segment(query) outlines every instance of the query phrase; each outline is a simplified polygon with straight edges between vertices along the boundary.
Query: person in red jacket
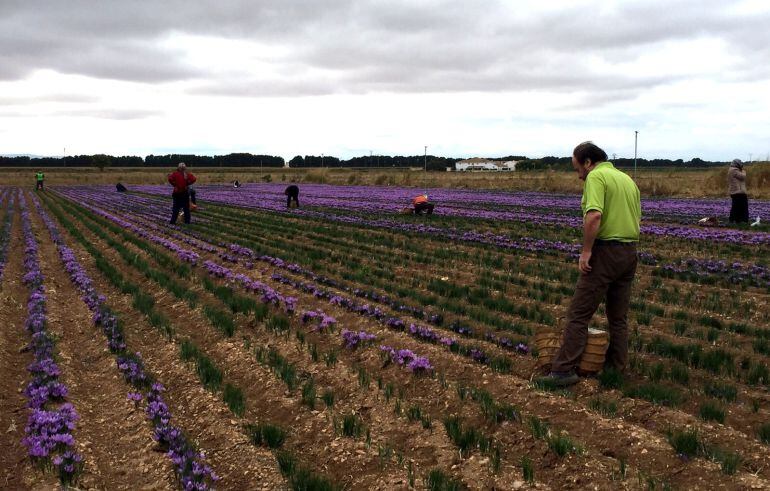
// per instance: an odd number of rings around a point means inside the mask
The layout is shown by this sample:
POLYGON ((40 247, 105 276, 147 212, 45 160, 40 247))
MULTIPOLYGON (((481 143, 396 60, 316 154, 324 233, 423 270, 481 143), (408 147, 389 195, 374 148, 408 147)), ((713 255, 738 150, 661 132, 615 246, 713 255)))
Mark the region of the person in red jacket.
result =
POLYGON ((173 202, 172 213, 170 223, 175 224, 180 211, 183 210, 184 214, 184 224, 190 224, 190 199, 189 186, 196 182, 196 177, 191 173, 187 171, 185 163, 179 163, 177 170, 168 176, 168 182, 173 186, 172 197, 173 202))

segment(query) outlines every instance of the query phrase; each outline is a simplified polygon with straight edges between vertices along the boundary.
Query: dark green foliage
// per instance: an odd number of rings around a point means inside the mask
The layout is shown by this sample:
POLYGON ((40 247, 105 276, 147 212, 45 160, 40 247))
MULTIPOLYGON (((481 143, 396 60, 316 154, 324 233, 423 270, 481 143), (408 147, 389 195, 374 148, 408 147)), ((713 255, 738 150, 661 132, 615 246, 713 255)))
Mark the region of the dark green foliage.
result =
POLYGON ((689 369, 684 364, 674 362, 670 367, 668 378, 672 381, 678 383, 682 385, 687 385, 689 382, 689 369))
POLYGON ((425 479, 426 488, 430 491, 459 491, 465 489, 462 483, 453 479, 442 471, 438 469, 432 469, 425 479))
POLYGON ((371 379, 367 371, 363 368, 359 366, 358 373, 358 383, 361 388, 368 388, 370 384, 371 379))
POLYGON ((266 320, 265 326, 277 334, 285 333, 289 331, 290 327, 290 323, 289 318, 282 314, 273 314, 266 320))
POLYGON ((546 439, 548 446, 557 456, 562 457, 570 453, 580 453, 579 449, 568 435, 560 432, 558 435, 549 435, 546 439))
POLYGON ((595 398, 590 400, 588 404, 590 408, 594 411, 599 413, 606 417, 615 417, 618 409, 617 404, 615 401, 599 398, 595 398))
POLYGON ((331 367, 335 366, 338 360, 338 354, 336 350, 332 350, 324 354, 324 360, 326 364, 327 367, 331 367))
POLYGON ((490 445, 490 441, 474 427, 463 428, 460 417, 454 416, 444 419, 444 426, 450 440, 460 449, 460 453, 462 457, 467 457, 474 448, 480 448, 482 452, 488 450, 490 445))
MULTIPOLYGON (((488 391, 481 389, 472 389, 470 392, 471 397, 474 401, 478 402, 486 419, 491 422, 496 424, 505 421, 516 421, 520 420, 520 411, 515 407, 507 403, 500 403, 496 402, 488 391)), ((458 386, 458 391, 461 389, 458 386)))
POLYGON ((188 339, 183 339, 180 344, 180 356, 183 361, 190 361, 194 359, 198 356, 198 350, 196 346, 188 339))
POLYGON ((330 481, 324 477, 318 476, 311 472, 310 470, 303 467, 296 468, 290 480, 291 489, 294 491, 334 491, 340 488, 330 481))
POLYGON ((608 367, 601 371, 598 377, 598 379, 601 387, 607 389, 620 389, 623 385, 624 380, 622 372, 614 368, 608 367))
POLYGON ((283 380, 289 390, 292 391, 296 388, 299 382, 297 375, 295 366, 292 364, 275 349, 271 347, 268 352, 265 358, 266 363, 271 367, 279 378, 283 380))
POLYGON ((324 402, 326 406, 330 408, 334 405, 335 397, 334 392, 330 389, 326 389, 321 396, 321 398, 324 402))
POLYGON ((341 428, 341 433, 345 436, 349 437, 356 438, 360 437, 363 433, 364 427, 363 423, 357 415, 353 414, 349 414, 344 416, 342 421, 341 428))
POLYGON ((648 377, 652 382, 656 382, 660 381, 663 377, 665 373, 665 366, 661 363, 657 363, 651 367, 648 372, 648 377))
POLYGON ((311 376, 303 385, 301 392, 301 402, 305 405, 312 410, 315 408, 316 394, 316 390, 313 378, 311 376))
POLYGON ((513 365, 511 360, 507 357, 493 357, 490 361, 489 365, 492 370, 501 373, 511 373, 513 365))
POLYGON ((704 393, 709 396, 718 398, 730 402, 734 402, 737 397, 737 389, 734 385, 730 384, 721 383, 717 381, 708 381, 704 383, 704 393))
POLYGON ((196 359, 197 366, 196 367, 196 371, 201 381, 206 388, 213 391, 218 390, 222 383, 223 378, 221 370, 207 357, 201 354, 196 359))
POLYGON ((539 439, 543 439, 548 435, 550 431, 549 426, 546 422, 535 416, 530 416, 527 421, 528 426, 534 438, 539 439))
POLYGON ((687 325, 685 322, 681 321, 676 321, 674 324, 674 331, 677 335, 681 336, 685 333, 687 329, 687 325))
POLYGON ((683 396, 678 390, 661 384, 653 383, 648 383, 624 389, 623 394, 628 397, 644 399, 656 404, 667 406, 677 406, 682 402, 683 396))
POLYGON ((691 458, 703 454, 703 446, 699 439, 697 430, 693 429, 686 430, 668 430, 668 439, 677 454, 691 458))
POLYGON ((422 416, 420 407, 416 405, 411 405, 406 411, 406 416, 408 420, 412 422, 414 421, 421 420, 422 416))
POLYGON ((761 442, 766 444, 770 444, 770 423, 765 423, 760 426, 758 430, 758 436, 761 442))
POLYGON ((205 387, 210 390, 215 391, 220 388, 222 381, 222 373, 208 357, 203 354, 189 339, 184 339, 180 344, 180 358, 185 361, 195 361, 196 365, 196 372, 199 378, 205 387))
POLYGON ((653 316, 651 314, 644 312, 638 312, 637 315, 636 319, 638 324, 643 325, 649 326, 651 324, 653 316))
POLYGON ((742 462, 742 458, 739 454, 732 452, 727 452, 720 449, 715 449, 710 451, 712 459, 720 463, 720 467, 723 474, 728 475, 733 475, 736 473, 742 462))
POLYGON ((520 464, 522 468, 522 472, 524 480, 529 484, 532 485, 534 484, 534 466, 532 460, 527 456, 523 456, 520 461, 520 464))
POLYGON ((215 328, 227 337, 232 337, 235 331, 235 325, 232 317, 229 313, 214 307, 207 305, 203 306, 203 312, 215 328))
POLYGON ((267 447, 273 449, 280 447, 285 440, 286 435, 284 430, 278 426, 270 424, 264 424, 258 425, 248 424, 245 428, 247 434, 254 445, 267 447))
POLYGON ((724 423, 725 415, 725 411, 722 407, 715 403, 707 401, 701 405, 699 410, 699 414, 702 419, 706 421, 716 421, 720 423, 724 423))
POLYGON ((293 474, 297 466, 296 457, 295 459, 294 455, 287 451, 279 451, 276 455, 276 459, 278 463, 280 470, 283 475, 287 477, 293 474))
POLYGON ((245 411, 245 398, 241 389, 228 383, 225 386, 223 393, 223 400, 234 414, 241 417, 245 411))
POLYGON ((759 385, 766 384, 770 383, 770 372, 768 369, 767 365, 760 362, 756 362, 750 369, 746 379, 749 384, 754 385, 759 385))

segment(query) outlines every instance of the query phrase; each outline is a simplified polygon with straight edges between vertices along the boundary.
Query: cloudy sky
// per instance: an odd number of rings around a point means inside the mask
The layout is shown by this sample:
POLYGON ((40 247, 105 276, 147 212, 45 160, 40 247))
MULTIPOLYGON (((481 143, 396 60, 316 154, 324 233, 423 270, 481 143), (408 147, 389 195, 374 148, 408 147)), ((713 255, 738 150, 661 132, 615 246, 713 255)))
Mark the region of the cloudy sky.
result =
POLYGON ((765 0, 538 1, 344 0, 129 0, 0 0, 0 154, 89 154, 138 155, 174 153, 222 154, 242 151, 291 157, 306 154, 339 156, 422 154, 427 144, 429 154, 447 156, 568 155, 576 143, 591 138, 612 155, 634 157, 634 131, 638 129, 640 158, 766 159, 770 150, 770 3, 765 0))

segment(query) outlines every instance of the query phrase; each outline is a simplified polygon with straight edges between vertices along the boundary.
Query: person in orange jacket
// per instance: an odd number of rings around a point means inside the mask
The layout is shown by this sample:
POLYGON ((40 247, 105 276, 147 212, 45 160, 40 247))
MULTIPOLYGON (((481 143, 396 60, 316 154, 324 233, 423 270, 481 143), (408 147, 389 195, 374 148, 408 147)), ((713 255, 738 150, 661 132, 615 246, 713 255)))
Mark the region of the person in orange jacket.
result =
POLYGON ((413 198, 412 202, 414 209, 414 214, 419 215, 424 212, 428 215, 432 214, 434 207, 433 203, 429 202, 427 194, 423 194, 413 198))
POLYGON ((173 186, 172 197, 173 203, 170 223, 175 224, 181 209, 184 214, 184 224, 190 224, 190 191, 189 187, 197 180, 195 176, 186 170, 186 165, 182 162, 180 162, 176 171, 172 173, 168 176, 168 182, 173 186))

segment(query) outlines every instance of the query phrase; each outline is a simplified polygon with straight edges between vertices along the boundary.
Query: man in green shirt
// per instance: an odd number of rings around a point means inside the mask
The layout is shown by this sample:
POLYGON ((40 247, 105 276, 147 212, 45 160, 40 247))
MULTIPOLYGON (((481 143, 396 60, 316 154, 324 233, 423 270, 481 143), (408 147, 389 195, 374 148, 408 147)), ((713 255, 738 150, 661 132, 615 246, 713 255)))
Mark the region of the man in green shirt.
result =
POLYGON ((606 300, 606 311, 609 327, 610 341, 605 360, 605 366, 623 370, 627 362, 628 340, 627 317, 631 288, 637 266, 637 254, 636 245, 639 239, 639 228, 641 216, 640 194, 637 186, 629 176, 615 168, 607 159, 606 152, 591 142, 583 142, 573 150, 572 164, 580 179, 585 181, 581 206, 584 218, 583 233, 583 243, 578 265, 581 274, 567 314, 566 326, 562 344, 553 361, 550 374, 539 380, 564 387, 580 381, 575 372, 587 343, 589 323, 602 300, 606 300))
POLYGON ((36 190, 43 190, 44 173, 40 171, 39 170, 36 174, 36 190))

